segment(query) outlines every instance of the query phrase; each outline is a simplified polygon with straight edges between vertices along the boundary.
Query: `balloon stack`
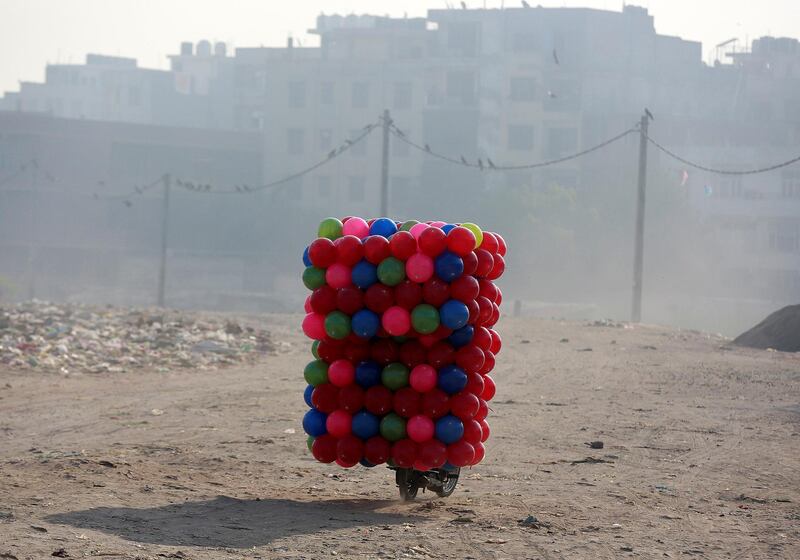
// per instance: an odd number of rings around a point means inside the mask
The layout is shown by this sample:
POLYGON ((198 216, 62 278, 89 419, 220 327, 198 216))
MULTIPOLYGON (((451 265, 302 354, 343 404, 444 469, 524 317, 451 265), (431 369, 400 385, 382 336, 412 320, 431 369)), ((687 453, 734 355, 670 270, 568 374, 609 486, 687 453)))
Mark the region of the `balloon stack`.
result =
POLYGON ((506 243, 499 234, 482 231, 476 224, 408 221, 400 223, 384 217, 368 221, 358 217, 341 219, 327 218, 320 223, 318 237, 304 251, 302 281, 311 292, 305 303, 304 333, 312 340, 313 359, 305 368, 305 400, 310 408, 302 420, 312 455, 321 462, 350 467, 360 464, 369 467, 382 464, 425 471, 432 469, 475 465, 484 458, 486 442, 490 434, 487 403, 495 395, 495 383, 490 375, 502 342, 493 328, 498 320, 502 294, 494 282, 505 270, 506 243))

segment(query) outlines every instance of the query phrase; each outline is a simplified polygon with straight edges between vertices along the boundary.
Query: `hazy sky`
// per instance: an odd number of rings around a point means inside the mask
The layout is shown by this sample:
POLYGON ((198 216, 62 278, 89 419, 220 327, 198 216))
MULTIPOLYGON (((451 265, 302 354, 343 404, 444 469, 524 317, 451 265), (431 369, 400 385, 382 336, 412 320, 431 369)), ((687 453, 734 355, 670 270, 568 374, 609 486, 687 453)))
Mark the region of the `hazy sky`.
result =
MULTIPOLYGON (((313 44, 314 38, 306 34, 319 13, 360 13, 423 16, 428 8, 445 8, 444 0, 227 0, 0 0, 0 91, 18 90, 18 81, 42 81, 46 63, 82 62, 87 52, 135 57, 142 67, 167 68, 166 55, 177 52, 179 43, 184 40, 195 41, 202 39, 225 41, 231 46, 282 45, 290 33, 306 45, 313 44)), ((654 16, 657 32, 703 41, 706 54, 718 43, 733 37, 752 38, 767 34, 800 37, 800 27, 792 6, 797 0, 640 0, 631 3, 647 7, 654 16)), ((619 0, 529 0, 530 4, 551 7, 590 7, 620 11, 624 2, 619 0)), ((502 0, 467 0, 470 7, 500 7, 502 0)), ((505 1, 506 6, 520 6, 519 0, 505 1)))

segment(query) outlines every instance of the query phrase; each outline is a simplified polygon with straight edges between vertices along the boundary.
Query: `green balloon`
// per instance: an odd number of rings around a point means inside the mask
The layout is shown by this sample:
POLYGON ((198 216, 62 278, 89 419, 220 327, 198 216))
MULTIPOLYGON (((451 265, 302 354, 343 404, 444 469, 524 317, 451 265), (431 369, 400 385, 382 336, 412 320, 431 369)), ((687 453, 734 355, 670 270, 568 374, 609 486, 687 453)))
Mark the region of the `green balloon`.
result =
POLYGON ((420 304, 415 307, 411 314, 411 320, 414 330, 421 334, 429 334, 435 332, 439 326, 440 320, 438 310, 430 304, 420 304))
POLYGON ((409 381, 409 369, 404 364, 397 362, 393 362, 383 368, 381 375, 382 384, 393 391, 400 389, 407 386, 409 381))
POLYGON ((311 266, 305 268, 302 274, 302 279, 305 286, 312 291, 324 285, 325 283, 325 270, 311 266))
POLYGON ((402 282, 405 278, 405 266, 403 262, 393 257, 388 257, 381 262, 377 268, 377 275, 382 284, 389 286, 395 286, 402 282))
POLYGON ((321 384, 328 382, 328 364, 322 360, 318 359, 307 364, 304 370, 304 377, 307 383, 315 387, 321 384))
POLYGON ((333 217, 328 217, 321 221, 318 230, 318 237, 325 237, 334 240, 342 236, 342 231, 343 225, 341 221, 333 217))
POLYGON ((402 231, 410 231, 413 226, 419 223, 418 221, 414 220, 407 220, 401 224, 400 229, 402 231))
POLYGON ((394 442, 406 438, 406 420, 394 413, 389 413, 380 421, 380 432, 383 437, 389 441, 394 442))
POLYGON ((483 238, 483 234, 481 228, 475 224, 467 222, 460 225, 470 230, 474 234, 476 241, 475 247, 478 248, 482 243, 483 238))
POLYGON ((308 436, 307 439, 307 446, 310 452, 311 450, 312 452, 312 446, 315 439, 313 436, 308 436))
POLYGON ((333 311, 326 316, 324 323, 326 334, 334 339, 341 340, 349 336, 351 329, 351 320, 349 316, 340 311, 333 311))
POLYGON ((320 341, 318 340, 314 340, 311 347, 311 351, 313 356, 317 359, 321 359, 318 353, 318 348, 320 341))

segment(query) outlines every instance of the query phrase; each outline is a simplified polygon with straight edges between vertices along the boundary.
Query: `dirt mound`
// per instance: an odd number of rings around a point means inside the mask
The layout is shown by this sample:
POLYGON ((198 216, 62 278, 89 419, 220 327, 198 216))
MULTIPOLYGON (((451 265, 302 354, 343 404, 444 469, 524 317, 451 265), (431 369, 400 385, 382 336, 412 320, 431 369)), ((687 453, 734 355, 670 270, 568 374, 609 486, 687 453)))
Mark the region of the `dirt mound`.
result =
POLYGON ((763 349, 770 348, 777 350, 789 352, 800 352, 800 305, 791 305, 783 308, 771 314, 759 324, 737 337, 734 341, 736 345, 763 349))

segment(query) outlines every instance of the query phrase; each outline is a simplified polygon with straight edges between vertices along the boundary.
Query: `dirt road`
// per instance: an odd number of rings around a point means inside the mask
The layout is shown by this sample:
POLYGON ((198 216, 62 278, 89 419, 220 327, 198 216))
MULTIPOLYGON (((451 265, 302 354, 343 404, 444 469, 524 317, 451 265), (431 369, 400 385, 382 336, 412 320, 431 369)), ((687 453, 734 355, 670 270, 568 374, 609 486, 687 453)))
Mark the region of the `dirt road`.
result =
POLYGON ((298 330, 299 316, 262 317, 275 339, 290 343, 257 366, 214 371, 137 372, 71 376, 0 371, 0 559, 39 559, 52 557, 149 559, 314 558, 800 558, 800 354, 729 349, 722 338, 655 327, 624 328, 528 319, 504 319, 499 327, 505 342, 496 371, 498 390, 489 420, 493 430, 484 464, 464 473, 454 496, 443 500, 424 494, 414 503, 399 502, 390 471, 384 468, 346 470, 312 461, 298 422, 304 411, 302 369, 310 354, 298 330), (603 440, 604 449, 590 449, 584 442, 603 440))

